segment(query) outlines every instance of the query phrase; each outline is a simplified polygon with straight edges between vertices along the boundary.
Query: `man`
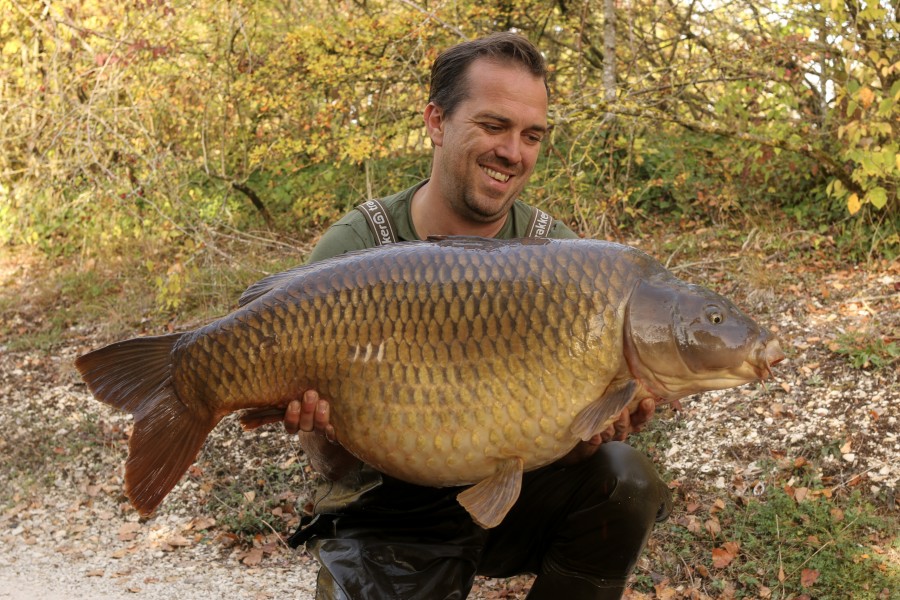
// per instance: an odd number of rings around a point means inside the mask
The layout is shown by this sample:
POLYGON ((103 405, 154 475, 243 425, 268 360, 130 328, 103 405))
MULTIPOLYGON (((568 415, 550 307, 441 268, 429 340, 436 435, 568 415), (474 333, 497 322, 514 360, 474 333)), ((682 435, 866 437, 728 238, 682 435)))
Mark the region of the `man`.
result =
MULTIPOLYGON (((477 526, 455 499, 460 489, 425 488, 394 480, 361 463, 335 442, 327 401, 311 390, 288 407, 284 419, 286 431, 297 434, 312 464, 328 481, 316 496, 316 520, 294 536, 321 562, 317 598, 465 598, 476 574, 501 577, 526 572, 537 574, 529 599, 618 599, 656 520, 667 517, 670 499, 668 490, 645 457, 620 441, 652 417, 654 403, 647 399, 634 414, 623 413, 612 428, 579 446, 557 463, 525 474, 520 499, 500 525, 488 531, 477 526)), ((429 102, 424 111, 425 126, 434 146, 431 178, 407 190, 381 200, 381 222, 387 222, 398 240, 417 240, 432 235, 470 235, 504 238, 525 237, 536 212, 517 198, 531 176, 547 129, 548 92, 543 57, 521 36, 505 32, 457 45, 440 55, 433 66, 429 102)), ((327 231, 311 254, 311 261, 377 245, 379 240, 363 211, 352 211, 327 231)), ((556 220, 546 232, 552 238, 578 237, 556 220)))

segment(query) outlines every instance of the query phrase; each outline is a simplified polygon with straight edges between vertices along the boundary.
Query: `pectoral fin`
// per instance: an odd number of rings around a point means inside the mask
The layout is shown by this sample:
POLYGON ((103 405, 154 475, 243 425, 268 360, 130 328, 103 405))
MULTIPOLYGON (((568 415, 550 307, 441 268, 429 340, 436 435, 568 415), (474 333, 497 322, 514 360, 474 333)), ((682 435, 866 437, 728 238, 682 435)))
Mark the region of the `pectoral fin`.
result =
POLYGON ((580 439, 586 441, 607 427, 621 412, 631 400, 635 392, 637 385, 634 380, 630 380, 625 386, 613 391, 609 391, 586 407, 578 414, 571 426, 572 433, 580 439))
POLYGON ((462 492, 457 497, 458 502, 468 511, 475 522, 482 527, 487 529, 497 526, 503 519, 518 498, 521 490, 523 467, 523 460, 517 457, 505 460, 499 463, 497 472, 493 475, 462 492))

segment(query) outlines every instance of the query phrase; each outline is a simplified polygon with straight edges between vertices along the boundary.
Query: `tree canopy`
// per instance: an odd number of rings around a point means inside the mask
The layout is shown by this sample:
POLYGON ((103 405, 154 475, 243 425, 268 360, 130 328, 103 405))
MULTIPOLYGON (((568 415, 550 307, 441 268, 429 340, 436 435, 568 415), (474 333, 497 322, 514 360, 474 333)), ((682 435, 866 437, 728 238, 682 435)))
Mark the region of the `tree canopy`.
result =
POLYGON ((900 16, 891 2, 744 0, 731 1, 609 0, 442 1, 407 0, 111 1, 0 0, 0 214, 0 243, 33 245, 52 255, 92 252, 146 238, 179 245, 202 245, 202 232, 211 227, 317 230, 366 197, 390 193, 426 174, 430 153, 422 124, 430 63, 443 47, 496 30, 518 31, 543 49, 551 69, 551 134, 528 195, 588 235, 606 235, 668 215, 687 215, 716 222, 732 214, 778 215, 816 233, 843 237, 853 255, 897 254, 900 102, 900 16))

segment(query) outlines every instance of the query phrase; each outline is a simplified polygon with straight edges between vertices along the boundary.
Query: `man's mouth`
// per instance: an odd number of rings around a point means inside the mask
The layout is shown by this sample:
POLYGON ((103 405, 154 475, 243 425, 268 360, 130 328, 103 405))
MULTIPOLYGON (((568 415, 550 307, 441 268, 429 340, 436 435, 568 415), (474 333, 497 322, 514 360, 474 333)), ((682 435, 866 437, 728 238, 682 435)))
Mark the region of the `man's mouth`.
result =
POLYGON ((510 175, 501 173, 482 165, 482 169, 488 176, 497 181, 503 183, 507 182, 510 178, 510 175))

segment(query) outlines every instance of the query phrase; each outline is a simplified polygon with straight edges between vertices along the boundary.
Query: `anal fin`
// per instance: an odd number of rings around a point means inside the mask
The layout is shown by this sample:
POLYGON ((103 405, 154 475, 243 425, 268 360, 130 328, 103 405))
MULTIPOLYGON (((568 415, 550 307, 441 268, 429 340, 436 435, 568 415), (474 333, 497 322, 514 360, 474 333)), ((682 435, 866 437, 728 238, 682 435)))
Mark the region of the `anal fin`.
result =
POLYGON ((635 380, 630 380, 626 385, 620 388, 606 393, 583 409, 576 417, 571 426, 571 432, 581 440, 588 440, 608 426, 630 402, 637 388, 635 380))
POLYGON ((505 459, 499 463, 496 473, 462 492, 457 496, 457 500, 469 513, 475 522, 480 526, 487 529, 497 526, 501 522, 518 498, 521 490, 523 470, 523 461, 520 457, 505 459))

